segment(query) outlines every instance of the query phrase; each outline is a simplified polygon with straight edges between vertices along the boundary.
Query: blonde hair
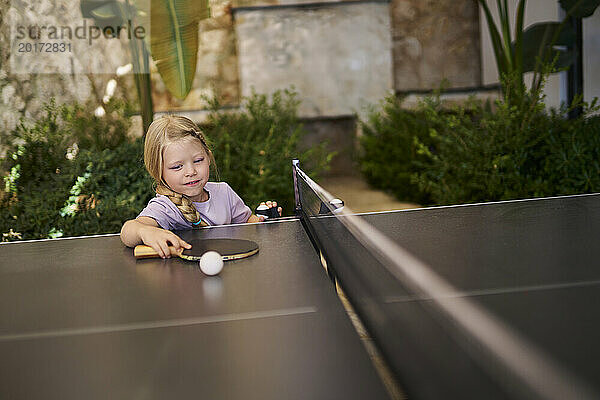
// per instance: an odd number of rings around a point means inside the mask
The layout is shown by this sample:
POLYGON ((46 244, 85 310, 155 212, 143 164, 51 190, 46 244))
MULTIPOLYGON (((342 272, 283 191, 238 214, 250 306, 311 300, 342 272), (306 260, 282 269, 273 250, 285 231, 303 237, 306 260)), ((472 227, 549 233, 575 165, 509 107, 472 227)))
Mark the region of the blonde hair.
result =
POLYGON ((184 116, 167 115, 153 121, 148 129, 145 140, 144 151, 144 162, 147 170, 154 180, 156 185, 155 190, 157 194, 165 195, 173 202, 183 215, 186 220, 196 225, 207 225, 201 218, 199 213, 194 206, 192 200, 185 195, 172 190, 163 179, 163 152, 168 145, 179 140, 189 140, 196 141, 202 145, 208 156, 212 167, 216 168, 214 157, 203 134, 194 122, 184 116))

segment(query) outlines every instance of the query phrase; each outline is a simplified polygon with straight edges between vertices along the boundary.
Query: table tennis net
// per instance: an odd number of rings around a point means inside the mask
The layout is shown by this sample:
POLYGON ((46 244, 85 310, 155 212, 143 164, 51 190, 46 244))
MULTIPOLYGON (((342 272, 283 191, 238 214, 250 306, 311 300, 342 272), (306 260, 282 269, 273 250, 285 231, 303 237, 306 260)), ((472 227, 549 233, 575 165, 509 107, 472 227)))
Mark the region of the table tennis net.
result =
POLYGON ((314 246, 323 256, 329 274, 342 288, 400 384, 410 398, 412 393, 423 395, 423 387, 427 387, 425 398, 451 398, 462 394, 472 398, 562 399, 567 398, 595 398, 587 387, 533 346, 476 303, 466 297, 456 296, 457 290, 439 276, 427 265, 385 236, 346 205, 341 210, 331 203, 334 197, 305 174, 296 163, 294 167, 296 202, 296 211, 314 246), (430 341, 428 333, 444 344, 445 354, 437 354, 439 343, 430 341), (403 297, 403 302, 389 301, 403 297), (441 368, 430 368, 434 364, 441 368))

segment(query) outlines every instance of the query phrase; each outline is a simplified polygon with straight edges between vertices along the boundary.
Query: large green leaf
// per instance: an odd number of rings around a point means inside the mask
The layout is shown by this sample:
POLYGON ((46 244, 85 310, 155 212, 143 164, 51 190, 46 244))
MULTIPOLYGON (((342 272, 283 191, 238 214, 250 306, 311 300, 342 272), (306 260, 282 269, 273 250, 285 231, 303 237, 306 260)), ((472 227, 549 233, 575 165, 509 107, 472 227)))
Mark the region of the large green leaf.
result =
POLYGON ((123 24, 126 13, 125 5, 112 0, 81 0, 80 7, 83 18, 93 18, 97 26, 103 29, 109 26, 115 28, 123 24))
POLYGON ((515 41, 513 46, 515 53, 515 69, 520 73, 522 73, 523 63, 523 31, 526 0, 519 0, 517 7, 517 17, 515 27, 515 41))
POLYGON ((600 0, 558 0, 563 9, 566 11, 567 15, 572 16, 578 18, 585 18, 591 16, 600 5, 600 0))
POLYGON ((504 51, 503 42, 493 17, 487 4, 485 0, 479 0, 485 14, 492 43, 492 46, 497 64, 498 72, 499 76, 509 73, 509 64, 504 51))
POLYGON ((562 25, 557 22, 546 22, 532 25, 523 32, 522 42, 523 46, 523 72, 527 72, 539 70, 540 64, 537 62, 546 63, 557 60, 554 66, 555 70, 568 67, 573 61, 574 53, 564 48, 574 42, 575 33, 571 25, 567 24, 562 25))
POLYGON ((195 73, 197 60, 199 21, 209 17, 208 0, 151 0, 151 54, 166 86, 173 95, 181 99, 185 98, 191 89, 195 73))

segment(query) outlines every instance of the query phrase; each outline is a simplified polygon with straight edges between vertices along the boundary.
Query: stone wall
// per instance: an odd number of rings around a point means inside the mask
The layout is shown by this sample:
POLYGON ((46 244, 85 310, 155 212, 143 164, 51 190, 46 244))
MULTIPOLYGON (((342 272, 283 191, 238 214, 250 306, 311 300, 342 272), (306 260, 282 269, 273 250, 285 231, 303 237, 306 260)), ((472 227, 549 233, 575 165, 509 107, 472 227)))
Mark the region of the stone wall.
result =
MULTIPOLYGON (((200 42, 196 75, 190 95, 183 101, 171 98, 156 70, 152 77, 154 103, 156 112, 201 110, 206 106, 203 96, 216 96, 223 105, 234 106, 254 87, 257 91, 267 93, 279 88, 295 85, 304 101, 301 110, 302 117, 317 117, 347 115, 360 111, 368 103, 376 102, 392 90, 430 89, 438 87, 442 79, 447 79, 451 87, 475 86, 481 83, 477 5, 475 0, 394 0, 390 3, 380 2, 326 2, 316 6, 306 6, 306 0, 209 0, 213 17, 202 22, 199 34, 200 42), (245 7, 239 10, 233 19, 232 7, 245 7)), ((98 74, 85 73, 25 74, 10 70, 11 47, 6 23, 10 0, 0 1, 0 132, 14 128, 20 117, 35 117, 40 114, 43 103, 53 96, 58 103, 95 101, 100 105, 108 81, 116 77, 114 73, 98 74)), ((42 0, 35 3, 37 10, 44 10, 44 16, 57 15, 57 22, 82 19, 77 0, 42 0)), ((127 62, 126 47, 117 48, 99 47, 95 52, 103 56, 91 57, 90 63, 106 63, 100 67, 110 72, 127 62)), ((136 102, 137 96, 130 74, 117 79, 119 83, 116 95, 136 102)), ((16 4, 23 4, 27 1, 11 0, 16 4)))
MULTIPOLYGON (((69 103, 75 101, 82 103, 90 101, 101 106, 108 81, 116 78, 120 84, 114 95, 124 97, 135 92, 131 76, 116 77, 117 68, 127 63, 128 57, 126 47, 119 41, 106 42, 98 41, 90 48, 90 54, 112 54, 112 57, 79 57, 73 53, 63 53, 53 60, 60 61, 50 73, 25 73, 19 66, 18 54, 15 40, 11 41, 11 25, 22 15, 26 16, 26 21, 39 21, 56 26, 79 24, 83 19, 76 0, 42 0, 29 5, 25 2, 12 2, 8 0, 0 0, 0 134, 14 129, 21 118, 37 118, 43 111, 43 105, 52 98, 56 99, 57 104, 69 103), (113 72, 104 74, 90 73, 97 70, 113 72)), ((30 54, 42 69, 46 54, 30 54)))
MULTIPOLYGON (((10 23, 14 21, 14 13, 25 13, 28 21, 34 21, 48 25, 80 25, 83 20, 77 0, 41 0, 30 5, 16 0, 0 0, 0 133, 13 129, 21 117, 36 118, 41 115, 43 103, 54 97, 59 105, 75 101, 82 103, 94 102, 101 106, 107 84, 113 78, 119 83, 115 95, 136 102, 137 94, 131 73, 118 77, 116 73, 117 69, 130 62, 127 43, 118 43, 106 41, 96 41, 90 57, 65 56, 62 60, 65 66, 57 72, 40 74, 34 73, 27 74, 10 67, 15 55, 11 40, 10 23)), ((212 18, 202 21, 199 33, 200 42, 197 69, 192 91, 184 101, 173 98, 167 91, 154 65, 151 60, 153 95, 155 111, 189 110, 200 109, 206 105, 203 96, 217 96, 223 105, 238 105, 240 99, 235 41, 229 0, 211 0, 212 18)), ((38 58, 41 66, 45 59, 38 58)))
MULTIPOLYGON (((96 64, 95 69, 114 73, 97 74, 66 71, 62 73, 40 74, 26 74, 19 71, 11 70, 11 48, 9 20, 11 6, 18 3, 8 0, 0 0, 0 116, 0 132, 13 129, 21 117, 36 118, 41 114, 43 103, 54 97, 59 104, 75 101, 82 103, 89 101, 96 102, 100 107, 108 80, 116 78, 119 84, 115 95, 126 98, 131 101, 137 101, 137 95, 131 75, 126 75, 118 78, 115 73, 118 67, 129 62, 127 45, 117 46, 113 43, 94 43, 95 48, 94 54, 103 56, 90 57, 87 61, 96 64)), ((233 28, 229 1, 213 0, 211 4, 212 18, 201 23, 197 71, 190 95, 183 101, 173 98, 167 91, 153 63, 151 62, 154 107, 157 112, 164 111, 190 109, 200 109, 206 106, 202 96, 217 96, 224 105, 237 105, 239 101, 238 76, 233 28)), ((44 24, 65 25, 81 24, 82 19, 78 0, 45 0, 32 7, 25 7, 17 12, 27 12, 27 18, 31 21, 45 21, 44 24)), ((76 64, 82 60, 71 57, 76 64)), ((65 60, 68 68, 71 60, 65 60)))
POLYGON ((395 89, 399 91, 408 91, 418 89, 431 89, 438 88, 443 79, 448 80, 448 87, 469 87, 481 85, 481 67, 479 37, 479 25, 478 6, 476 0, 392 0, 391 4, 395 89))

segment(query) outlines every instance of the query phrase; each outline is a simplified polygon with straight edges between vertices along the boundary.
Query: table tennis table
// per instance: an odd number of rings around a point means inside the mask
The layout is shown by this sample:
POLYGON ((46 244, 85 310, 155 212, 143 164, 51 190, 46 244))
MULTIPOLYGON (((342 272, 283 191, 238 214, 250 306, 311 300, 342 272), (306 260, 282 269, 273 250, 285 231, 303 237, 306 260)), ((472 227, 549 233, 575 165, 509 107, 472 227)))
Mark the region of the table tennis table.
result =
POLYGON ((261 250, 250 258, 228 262, 218 277, 203 276, 196 264, 176 258, 137 260, 115 235, 0 244, 0 397, 14 399, 116 398, 291 399, 384 399, 390 396, 335 292, 334 280, 343 288, 409 399, 522 398, 558 398, 565 392, 593 399, 600 390, 600 344, 600 244, 600 194, 573 196, 335 216, 335 209, 297 212, 299 216, 255 224, 228 225, 181 232, 183 239, 228 237, 255 240, 261 250), (538 357, 521 356, 525 365, 549 375, 534 377, 551 389, 528 388, 529 378, 523 383, 476 340, 448 316, 437 311, 434 303, 466 301, 495 319, 538 357), (427 266, 453 289, 438 296, 411 290, 386 268, 380 254, 354 238, 342 225, 348 217, 375 228, 427 266))
POLYGON ((227 262, 220 275, 211 277, 203 275, 196 263, 175 258, 135 260, 131 249, 124 246, 117 235, 5 244, 0 246, 0 398, 15 399, 258 399, 387 398, 386 391, 326 275, 315 251, 297 219, 288 219, 277 222, 221 226, 184 233, 183 238, 250 238, 259 244, 259 253, 249 258, 227 262))

